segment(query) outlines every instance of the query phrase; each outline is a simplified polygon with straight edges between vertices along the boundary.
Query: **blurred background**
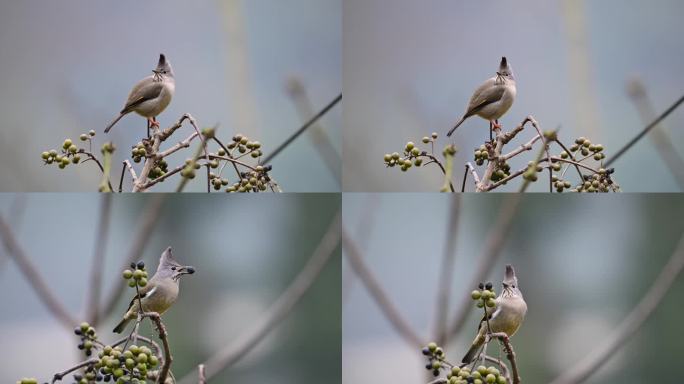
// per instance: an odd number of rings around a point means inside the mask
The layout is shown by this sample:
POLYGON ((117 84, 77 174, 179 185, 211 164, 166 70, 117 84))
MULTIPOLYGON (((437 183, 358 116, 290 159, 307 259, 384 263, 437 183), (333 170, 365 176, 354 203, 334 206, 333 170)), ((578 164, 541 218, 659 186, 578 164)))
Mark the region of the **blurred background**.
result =
MULTIPOLYGON (((505 264, 513 264, 528 307, 526 320, 512 340, 523 382, 547 383, 586 354, 596 340, 601 340, 621 322, 643 296, 672 254, 684 230, 684 198, 675 194, 654 196, 624 194, 589 200, 570 195, 562 199, 549 195, 524 196, 499 259, 487 278, 500 293, 505 264)), ((365 260, 389 296, 413 328, 428 341, 433 330, 437 286, 446 238, 450 203, 448 196, 427 196, 418 194, 344 194, 344 227, 362 250, 365 260)), ((395 332, 345 260, 343 264, 343 382, 349 384, 362 382, 427 383, 426 361, 418 348, 410 348, 395 332)), ((638 333, 590 378, 587 383, 677 383, 682 381, 677 369, 663 369, 681 364, 684 348, 678 335, 684 310, 684 279, 679 278, 638 333)), ((456 243, 456 257, 449 314, 451 320, 456 305, 476 287, 468 286, 490 230, 506 198, 502 195, 473 196, 462 196, 456 243)), ((462 331, 446 350, 448 359, 459 362, 474 337, 482 313, 471 300, 472 310, 462 331)), ((496 356, 496 347, 490 344, 490 354, 496 356)))
MULTIPOLYGON (((145 118, 132 114, 124 117, 107 136, 103 129, 120 111, 131 88, 155 68, 160 53, 164 53, 172 64, 176 77, 176 93, 170 105, 158 118, 163 128, 170 125, 186 113, 193 115, 202 127, 218 125, 217 136, 227 139, 239 132, 261 142, 266 156, 301 126, 303 122, 334 99, 341 91, 341 2, 337 0, 253 0, 148 1, 143 3, 131 0, 98 3, 69 0, 56 3, 31 0, 0 3, 0 115, 0 151, 2 191, 95 191, 101 176, 93 163, 60 171, 56 166, 42 166, 41 151, 60 147, 65 138, 78 139, 79 134, 95 129, 98 147, 110 139, 117 145, 113 174, 119 175, 121 160, 130 157, 130 150, 146 133, 145 118)), ((339 191, 339 160, 340 152, 341 109, 338 104, 319 122, 329 144, 322 155, 312 139, 320 140, 320 136, 309 132, 297 140, 274 160, 272 175, 286 191, 339 191)), ((182 140, 193 131, 189 125, 177 133, 172 143, 182 140)), ((193 154, 188 152, 171 158, 169 165, 176 165, 193 154)), ((186 190, 203 191, 203 183, 194 182, 186 190)), ((158 191, 173 190, 177 182, 161 185, 158 191)))
MULTIPOLYGON (((608 158, 646 125, 643 116, 664 111, 683 95, 684 85, 680 72, 684 56, 680 37, 684 31, 679 15, 684 14, 684 2, 673 0, 640 1, 634 0, 583 1, 567 0, 554 1, 536 0, 495 2, 386 0, 346 0, 343 5, 344 142, 344 191, 438 191, 443 178, 438 168, 412 169, 405 174, 398 169, 386 169, 382 159, 384 154, 402 150, 407 141, 418 143, 432 132, 439 133, 437 153, 452 142, 460 149, 455 161, 454 183, 460 185, 464 163, 473 159, 473 150, 488 139, 488 122, 478 117, 468 119, 449 140, 445 134, 463 114, 472 93, 484 80, 494 76, 502 56, 507 56, 517 80, 517 99, 501 122, 505 130, 511 129, 531 113, 545 130, 560 128, 559 137, 570 144, 578 136, 586 136, 594 142, 604 144, 608 158), (627 93, 627 84, 631 81, 632 94, 647 94, 637 102, 627 93)), ((663 146, 654 146, 652 133, 615 163, 615 180, 627 191, 652 192, 681 191, 684 181, 675 182, 659 152, 663 146)), ((684 131, 676 129, 684 123, 684 108, 679 108, 663 122, 661 140, 671 143, 680 166, 684 131)), ((508 145, 509 150, 529 139, 534 135, 529 128, 508 145)), ((510 163, 515 171, 523 166, 534 156, 531 152, 510 163)), ((500 190, 517 190, 518 181, 500 190)), ((546 191, 541 182, 529 190, 546 191)))
MULTIPOLYGON (((180 296, 172 308, 163 315, 174 360, 172 370, 178 380, 189 372, 196 375, 197 365, 236 339, 258 320, 289 285, 311 256, 342 203, 338 194, 288 195, 277 196, 214 196, 194 197, 178 195, 168 196, 164 201, 161 215, 143 253, 148 270, 155 271, 164 247, 172 246, 175 258, 181 263, 195 266, 197 273, 182 279, 180 296)), ((339 383, 341 375, 340 247, 290 314, 259 344, 235 365, 213 378, 210 382, 277 383, 339 383)), ((10 224, 19 242, 45 279, 50 289, 79 321, 83 319, 101 198, 93 194, 0 194, 0 212, 10 224)), ((76 348, 79 338, 59 324, 42 303, 30 285, 7 254, 3 245, 0 256, 0 336, 4 347, 0 349, 0 382, 7 383, 29 376, 47 382, 53 374, 83 360, 83 353, 76 348)), ((144 212, 155 196, 130 195, 116 197, 112 203, 110 232, 107 238, 102 293, 103 301, 109 296, 112 285, 120 280, 124 262, 144 212)), ((113 312, 97 328, 100 340, 106 343, 119 339, 111 331, 132 297, 132 290, 126 286, 126 291, 113 312)), ((141 330, 143 335, 155 335, 146 327, 141 330)))

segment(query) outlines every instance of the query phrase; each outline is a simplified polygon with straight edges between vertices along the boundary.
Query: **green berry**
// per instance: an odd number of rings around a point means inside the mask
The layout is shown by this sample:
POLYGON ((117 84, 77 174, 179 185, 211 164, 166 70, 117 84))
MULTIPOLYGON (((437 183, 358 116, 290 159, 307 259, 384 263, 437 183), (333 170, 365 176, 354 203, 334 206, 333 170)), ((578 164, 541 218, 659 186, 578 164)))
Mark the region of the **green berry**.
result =
POLYGON ((495 300, 490 298, 486 302, 486 306, 492 308, 496 306, 496 304, 495 300))
POLYGON ((142 278, 138 281, 138 285, 141 287, 145 287, 147 284, 148 283, 146 278, 142 277, 144 278, 142 278))
POLYGON ((482 297, 482 293, 478 290, 473 290, 471 293, 471 298, 474 300, 478 300, 482 297))
POLYGON ((433 342, 430 342, 427 346, 430 351, 433 352, 437 349, 437 344, 433 342))

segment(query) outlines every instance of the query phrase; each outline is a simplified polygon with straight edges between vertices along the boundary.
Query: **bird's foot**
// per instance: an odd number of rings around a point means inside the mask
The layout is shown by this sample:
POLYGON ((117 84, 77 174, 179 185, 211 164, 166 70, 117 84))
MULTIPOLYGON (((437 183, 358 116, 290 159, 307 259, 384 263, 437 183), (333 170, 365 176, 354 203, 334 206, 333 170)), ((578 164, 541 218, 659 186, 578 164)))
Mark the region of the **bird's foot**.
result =
POLYGON ((501 129, 501 125, 499 124, 497 120, 495 120, 490 122, 493 129, 501 129))
POLYGON ((149 127, 152 128, 154 127, 159 128, 160 126, 159 122, 157 122, 155 118, 148 118, 149 127))

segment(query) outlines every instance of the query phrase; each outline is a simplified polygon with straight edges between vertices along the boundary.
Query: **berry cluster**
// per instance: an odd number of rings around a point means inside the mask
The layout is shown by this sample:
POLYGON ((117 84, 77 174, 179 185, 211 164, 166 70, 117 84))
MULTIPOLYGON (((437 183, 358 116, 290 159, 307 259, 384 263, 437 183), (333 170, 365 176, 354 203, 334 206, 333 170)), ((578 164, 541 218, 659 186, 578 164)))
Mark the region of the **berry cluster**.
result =
MULTIPOLYGON (((590 140, 584 137, 580 137, 575 140, 575 144, 574 144, 568 149, 575 154, 579 151, 582 156, 592 156, 594 160, 599 161, 605 158, 605 154, 603 153, 604 147, 600 144, 592 144, 590 140)), ((561 153, 561 158, 566 158, 570 155, 565 151, 561 153)), ((579 162, 583 159, 578 159, 579 162)))
MULTIPOLYGON (((272 181, 268 173, 272 168, 270 165, 264 166, 259 165, 249 172, 241 172, 241 180, 226 188, 226 192, 255 192, 266 191, 269 185, 272 181)), ((221 185, 217 186, 215 181, 214 184, 214 188, 219 190, 222 185, 226 185, 229 183, 223 184, 224 180, 221 180, 221 185)))
POLYGON ((246 136, 242 134, 237 134, 232 138, 232 142, 227 145, 227 148, 232 151, 237 148, 237 152, 242 155, 238 157, 249 155, 253 158, 258 158, 263 154, 260 149, 262 144, 258 141, 252 141, 246 136))
MULTIPOLYGON (((417 147, 416 144, 410 141, 406 143, 402 153, 396 152, 385 154, 383 159, 386 166, 391 167, 399 166, 402 171, 406 171, 413 166, 420 167, 426 160, 428 165, 430 163, 440 163, 434 155, 434 145, 438 136, 438 133, 432 133, 430 137, 423 137, 421 141, 425 144, 430 144, 431 148, 430 153, 417 147)), ((452 156, 457 152, 453 145, 447 145, 441 154, 445 157, 449 155, 452 156)))
POLYGON ((131 263, 130 265, 131 269, 127 269, 123 271, 123 278, 130 281, 128 283, 129 287, 145 287, 148 283, 147 279, 148 275, 145 269, 145 265, 143 261, 139 261, 138 263, 131 263))
MULTIPOLYGON (((79 148, 71 139, 68 138, 63 141, 62 147, 58 150, 54 149, 42 152, 41 155, 44 164, 56 164, 61 170, 71 163, 78 164, 81 160, 81 155, 87 151, 83 148, 79 148)), ((88 134, 80 134, 80 141, 88 141, 90 146, 92 138, 95 136, 95 131, 91 130, 88 134)))
POLYGON ((471 298, 477 302, 477 307, 482 308, 486 306, 493 309, 496 305, 495 296, 496 298, 496 293, 493 289, 493 286, 491 282, 487 282, 486 284, 480 283, 477 290, 473 290, 471 293, 471 298))
POLYGON ((78 336, 80 336, 81 341, 78 345, 79 350, 84 350, 85 356, 91 356, 93 348, 97 342, 97 335, 95 329, 86 322, 82 322, 79 327, 74 328, 74 333, 78 336))
POLYGON ((81 380, 78 384, 87 384, 101 381, 108 382, 112 379, 116 384, 131 383, 145 384, 147 375, 148 369, 156 367, 159 363, 158 357, 152 353, 151 349, 145 346, 140 346, 132 345, 125 350, 118 346, 114 347, 106 346, 101 351, 98 356, 100 360, 92 366, 92 371, 86 371, 86 377, 81 380))
MULTIPOLYGON (((422 349, 422 354, 428 358, 428 364, 425 366, 427 370, 431 371, 434 376, 439 376, 442 370, 446 371, 447 384, 464 384, 468 383, 485 384, 506 384, 507 380, 505 376, 500 373, 499 369, 493 366, 487 367, 483 366, 479 366, 475 369, 465 366, 461 367, 452 365, 445 360, 445 355, 442 348, 432 342, 422 349)), ((474 291, 480 293, 480 291, 474 291)))

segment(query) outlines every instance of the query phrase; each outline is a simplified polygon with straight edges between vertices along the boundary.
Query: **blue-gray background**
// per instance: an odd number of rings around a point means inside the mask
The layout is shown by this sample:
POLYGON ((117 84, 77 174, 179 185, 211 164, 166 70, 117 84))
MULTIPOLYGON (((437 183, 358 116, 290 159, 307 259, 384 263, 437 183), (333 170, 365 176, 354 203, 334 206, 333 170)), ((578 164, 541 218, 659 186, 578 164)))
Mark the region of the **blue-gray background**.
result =
MULTIPOLYGON (((529 310, 523 326, 512 339, 523 380, 530 383, 546 383, 586 354, 594 342, 603 338, 623 319, 642 297, 674 250, 684 230, 684 199, 679 195, 647 195, 624 194, 587 200, 579 196, 525 195, 499 260, 487 277, 499 290, 505 264, 514 264, 529 310)), ((447 231, 448 197, 420 194, 344 194, 344 227, 363 249, 365 259, 391 299, 412 326, 426 339, 433 328, 437 282, 447 231)), ((343 270, 343 382, 347 384, 382 382, 409 384, 426 382, 425 362, 419 350, 411 349, 398 336, 345 262, 343 270)), ((680 333, 684 294, 684 278, 680 277, 650 318, 634 337, 590 378, 586 383, 680 383, 681 375, 676 368, 684 356, 680 333)), ((468 286, 479 257, 505 196, 500 195, 462 196, 453 284, 451 288, 450 318, 455 307, 474 287, 468 286)), ((481 313, 473 309, 461 333, 446 351, 450 360, 459 360, 474 336, 481 313)))
MULTIPOLYGON (((72 0, 54 2, 31 1, 0 1, 0 153, 1 191, 92 191, 97 189, 99 175, 93 163, 60 171, 55 167, 43 167, 40 160, 41 151, 60 146, 65 138, 77 139, 80 133, 93 129, 98 132, 97 143, 112 139, 117 146, 115 174, 119 175, 121 160, 130 157, 130 149, 145 133, 145 119, 135 115, 125 116, 108 136, 102 133, 105 126, 118 114, 133 84, 150 74, 162 51, 170 59, 176 75, 176 93, 172 102, 159 118, 162 126, 168 126, 184 113, 191 113, 202 127, 219 124, 218 136, 227 138, 239 132, 263 143, 266 155, 299 127, 302 120, 285 88, 288 79, 297 78, 304 84, 314 109, 319 110, 341 92, 341 2, 337 0, 255 0, 145 1, 87 2, 72 0)), ((308 138, 302 137, 275 160, 273 175, 286 191, 339 191, 339 181, 327 168, 308 138)), ((321 121, 336 149, 340 151, 341 110, 338 106, 321 121)), ((193 130, 188 126, 177 134, 179 141, 193 130)), ((186 153, 173 158, 170 163, 175 164, 192 155, 186 153)), ((202 183, 194 182, 187 190, 203 190, 202 183)), ((174 183, 159 190, 173 189, 174 183)))
MULTIPOLYGON (((536 117, 543 129, 561 128, 559 136, 567 142, 581 135, 605 145, 609 156, 645 126, 625 90, 627 80, 637 76, 645 85, 657 112, 662 112, 682 95, 684 87, 681 71, 684 54, 680 37, 684 32, 680 18, 684 11, 684 2, 677 0, 638 1, 634 0, 583 1, 567 0, 485 1, 415 0, 346 0, 343 5, 343 83, 345 95, 343 146, 345 152, 342 187, 347 191, 437 191, 443 183, 439 169, 412 169, 405 175, 398 169, 384 169, 383 154, 401 150, 407 141, 419 142, 422 137, 434 132, 440 133, 438 152, 451 141, 461 150, 456 157, 456 180, 460 182, 464 163, 473 159, 473 149, 488 139, 488 123, 479 117, 468 119, 448 141, 444 135, 461 116, 474 89, 497 70, 501 56, 507 56, 517 78, 518 96, 511 109, 500 121, 508 130, 530 114, 536 117)), ((616 179, 626 191, 680 191, 648 137, 616 163, 616 179)), ((684 120, 684 109, 680 108, 664 122, 675 148, 684 145, 684 134, 680 128, 684 120)), ((512 163, 514 170, 524 166, 533 154, 512 163)), ((527 129, 508 148, 533 136, 527 129)), ((537 185, 530 190, 547 190, 537 185)), ((514 190, 518 183, 507 187, 514 190)))
MULTIPOLYGON (((197 273, 182 280, 180 298, 164 317, 174 358, 172 371, 179 378, 192 371, 216 351, 228 345, 258 320, 291 282, 311 255, 340 206, 340 196, 331 194, 234 196, 207 196, 169 195, 164 202, 163 212, 148 242, 143 258, 150 270, 155 271, 159 256, 165 247, 172 246, 177 261, 196 266, 197 273)), ((340 247, 298 305, 256 348, 233 367, 214 378, 212 382, 269 383, 339 383, 341 375, 340 247)), ((101 197, 94 194, 0 194, 0 214, 11 223, 18 240, 44 277, 50 289, 76 318, 82 319, 89 278, 101 197)), ((11 383, 22 377, 37 377, 41 383, 84 357, 76 348, 79 339, 69 330, 65 330, 50 314, 2 247, 0 251, 0 321, 0 382, 11 383)), ((122 263, 128 252, 142 213, 152 196, 129 195, 117 197, 112 204, 111 229, 106 246, 102 297, 108 296, 113 283, 121 279, 122 263)), ((127 288, 113 313, 97 329, 101 342, 110 342, 118 338, 111 331, 131 297, 131 289, 127 288)))

